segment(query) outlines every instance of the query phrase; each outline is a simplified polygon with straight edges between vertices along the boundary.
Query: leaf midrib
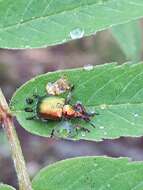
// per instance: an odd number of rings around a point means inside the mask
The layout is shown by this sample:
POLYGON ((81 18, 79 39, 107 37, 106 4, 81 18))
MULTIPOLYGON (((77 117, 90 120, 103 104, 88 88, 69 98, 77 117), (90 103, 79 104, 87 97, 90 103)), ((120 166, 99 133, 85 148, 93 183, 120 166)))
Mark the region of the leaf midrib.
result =
MULTIPOLYGON (((135 105, 139 106, 143 106, 143 102, 140 102, 136 103, 128 103, 114 104, 105 104, 91 105, 87 105, 83 104, 87 107, 99 107, 101 109, 106 109, 110 107, 117 106, 126 106, 124 105, 130 106, 135 105), (105 106, 105 108, 102 108, 102 106, 105 106)), ((17 113, 21 113, 26 111, 22 110, 12 110, 11 108, 11 112, 14 114, 15 113, 16 114, 17 113)))

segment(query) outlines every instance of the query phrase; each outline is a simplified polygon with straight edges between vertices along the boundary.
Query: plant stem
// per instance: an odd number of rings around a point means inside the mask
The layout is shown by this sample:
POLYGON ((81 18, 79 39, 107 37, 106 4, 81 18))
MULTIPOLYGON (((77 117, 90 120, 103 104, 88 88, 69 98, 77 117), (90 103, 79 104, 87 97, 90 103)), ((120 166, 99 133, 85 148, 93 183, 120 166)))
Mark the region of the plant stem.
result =
POLYGON ((27 172, 25 161, 23 156, 19 140, 13 123, 13 119, 9 108, 5 98, 0 88, 0 120, 5 131, 10 145, 11 147, 12 158, 14 163, 15 169, 17 174, 19 185, 19 190, 32 190, 32 188, 28 173, 27 172))

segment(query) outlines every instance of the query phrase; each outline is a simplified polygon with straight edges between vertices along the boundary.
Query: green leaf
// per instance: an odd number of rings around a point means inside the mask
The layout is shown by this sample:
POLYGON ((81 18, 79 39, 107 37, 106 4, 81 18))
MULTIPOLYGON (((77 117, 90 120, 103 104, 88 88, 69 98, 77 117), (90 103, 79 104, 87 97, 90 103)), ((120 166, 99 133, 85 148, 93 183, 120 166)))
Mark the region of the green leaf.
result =
POLYGON ((70 189, 79 190, 105 190, 109 189, 116 190, 122 189, 127 190, 139 190, 143 189, 143 162, 129 162, 127 158, 122 158, 114 159, 116 158, 98 157, 82 157, 78 158, 61 161, 57 163, 43 169, 37 174, 33 181, 33 186, 34 190, 72 190, 70 189))
POLYGON ((72 123, 77 125, 78 124, 87 128, 91 131, 88 133, 78 132, 78 138, 82 139, 95 140, 101 140, 104 138, 109 139, 113 138, 117 138, 121 136, 129 136, 134 137, 143 135, 143 67, 143 63, 131 65, 131 64, 118 65, 114 64, 107 64, 93 67, 93 69, 89 68, 84 68, 61 71, 50 73, 45 74, 32 79, 25 84, 18 90, 17 90, 12 99, 10 105, 11 109, 16 116, 19 122, 25 129, 34 134, 45 136, 50 136, 51 131, 55 127, 60 129, 63 125, 63 122, 50 121, 46 123, 46 122, 30 120, 26 120, 26 117, 32 116, 32 113, 26 113, 23 108, 27 107, 25 101, 26 97, 32 97, 36 93, 41 96, 45 95, 46 92, 45 87, 48 82, 53 82, 60 78, 61 76, 65 75, 69 80, 71 84, 75 85, 73 96, 71 104, 75 104, 78 100, 84 105, 89 112, 94 111, 98 112, 100 114, 92 118, 91 122, 95 124, 96 128, 92 128, 90 124, 80 120, 75 119, 71 120, 72 123))
POLYGON ((11 186, 0 183, 0 190, 15 190, 15 188, 11 187, 11 186))
POLYGON ((90 35, 115 25, 127 22, 143 17, 143 0, 117 0, 119 1, 111 0, 68 0, 64 1, 58 0, 47 0, 43 1, 35 0, 14 0, 16 1, 10 0, 0 0, 0 47, 5 48, 26 48, 45 47, 51 45, 63 43, 68 41, 72 39, 76 39, 81 37, 90 35))
POLYGON ((114 37, 115 37, 121 48, 124 52, 125 53, 127 58, 133 62, 136 62, 140 60, 141 56, 142 39, 141 28, 139 21, 134 21, 124 24, 112 27, 112 33, 114 37))

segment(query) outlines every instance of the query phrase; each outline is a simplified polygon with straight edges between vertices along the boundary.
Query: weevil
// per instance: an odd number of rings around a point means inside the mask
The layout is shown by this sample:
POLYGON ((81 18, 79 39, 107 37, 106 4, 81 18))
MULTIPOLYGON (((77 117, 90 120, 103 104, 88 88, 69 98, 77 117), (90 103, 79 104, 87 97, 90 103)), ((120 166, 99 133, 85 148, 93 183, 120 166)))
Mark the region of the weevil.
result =
MULTIPOLYGON (((91 123, 91 117, 95 116, 98 113, 88 113, 85 108, 81 103, 77 103, 73 105, 70 104, 71 96, 71 91, 73 90, 73 86, 71 90, 68 94, 66 98, 64 98, 60 96, 48 95, 48 94, 43 96, 33 95, 33 98, 26 98, 26 103, 28 106, 24 108, 25 112, 30 112, 34 114, 30 117, 26 118, 28 120, 40 120, 44 122, 48 122, 49 120, 54 121, 60 121, 65 120, 67 121, 71 119, 78 118, 90 123, 93 127, 95 127, 93 123, 91 123), (33 101, 36 101, 35 107, 33 109, 31 105, 35 102, 33 101)), ((80 129, 85 131, 90 132, 90 130, 79 125, 76 125, 74 126, 77 131, 80 129)), ((54 128, 51 133, 51 137, 54 136, 54 128)))

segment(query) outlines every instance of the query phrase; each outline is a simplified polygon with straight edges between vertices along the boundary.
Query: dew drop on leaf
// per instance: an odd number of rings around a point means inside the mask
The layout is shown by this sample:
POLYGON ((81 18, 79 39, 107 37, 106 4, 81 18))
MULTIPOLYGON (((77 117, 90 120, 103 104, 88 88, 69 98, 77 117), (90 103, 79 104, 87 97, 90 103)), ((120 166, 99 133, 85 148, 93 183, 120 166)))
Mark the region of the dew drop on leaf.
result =
POLYGON ((104 126, 101 126, 98 128, 103 129, 104 129, 104 126))
POLYGON ((84 35, 84 30, 80 29, 81 28, 77 28, 73 30, 70 32, 70 37, 73 39, 78 39, 83 37, 84 35))
POLYGON ((136 113, 134 113, 134 117, 138 117, 139 115, 136 113))
POLYGON ((85 65, 84 66, 84 70, 89 71, 93 69, 93 65, 89 64, 85 65))
POLYGON ((104 110, 105 108, 106 110, 107 106, 106 104, 102 104, 101 106, 100 104, 100 108, 104 110))

